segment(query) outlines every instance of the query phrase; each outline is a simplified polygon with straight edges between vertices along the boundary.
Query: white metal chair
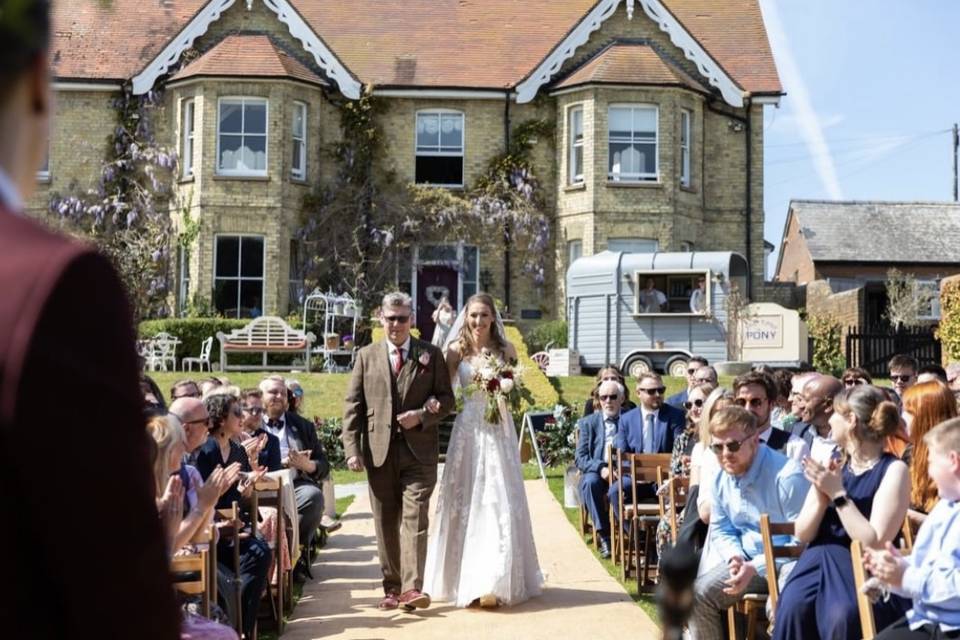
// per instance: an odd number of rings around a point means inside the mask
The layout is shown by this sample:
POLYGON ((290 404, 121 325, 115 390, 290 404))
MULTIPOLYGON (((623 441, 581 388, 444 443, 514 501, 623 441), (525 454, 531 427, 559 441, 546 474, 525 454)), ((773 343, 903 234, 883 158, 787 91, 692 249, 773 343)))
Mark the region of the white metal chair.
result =
POLYGON ((167 367, 169 362, 170 370, 176 370, 176 346, 181 342, 176 337, 166 332, 158 332, 151 340, 152 347, 151 354, 148 358, 148 363, 152 362, 151 370, 156 370, 157 366, 163 371, 168 371, 167 367))
POLYGON ((203 372, 205 364, 207 371, 211 371, 210 355, 212 348, 213 337, 211 336, 202 341, 201 349, 199 357, 186 357, 182 359, 181 366, 181 370, 186 371, 191 371, 194 364, 198 365, 199 370, 203 372))

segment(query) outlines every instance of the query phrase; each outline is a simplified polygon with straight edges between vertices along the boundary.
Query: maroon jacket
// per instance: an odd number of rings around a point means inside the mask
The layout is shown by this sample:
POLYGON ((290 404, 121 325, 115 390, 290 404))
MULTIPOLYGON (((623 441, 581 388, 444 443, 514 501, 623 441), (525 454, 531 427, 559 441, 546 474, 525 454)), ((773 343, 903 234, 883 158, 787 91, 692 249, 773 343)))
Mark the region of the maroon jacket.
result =
POLYGON ((179 622, 154 497, 129 307, 121 284, 109 262, 89 247, 58 236, 30 220, 13 214, 0 206, 0 489, 4 516, 0 529, 0 560, 9 594, 0 599, 0 628, 7 637, 62 638, 91 634, 106 638, 179 638, 179 622))

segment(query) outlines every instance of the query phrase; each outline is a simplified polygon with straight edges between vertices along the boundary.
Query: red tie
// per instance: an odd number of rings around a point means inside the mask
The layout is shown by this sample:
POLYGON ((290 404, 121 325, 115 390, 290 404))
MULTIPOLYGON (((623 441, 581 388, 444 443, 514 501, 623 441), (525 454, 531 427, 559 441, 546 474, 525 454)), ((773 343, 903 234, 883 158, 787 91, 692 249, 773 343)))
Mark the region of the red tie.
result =
POLYGON ((403 350, 398 347, 395 350, 396 360, 394 373, 398 376, 402 368, 403 364, 403 350))

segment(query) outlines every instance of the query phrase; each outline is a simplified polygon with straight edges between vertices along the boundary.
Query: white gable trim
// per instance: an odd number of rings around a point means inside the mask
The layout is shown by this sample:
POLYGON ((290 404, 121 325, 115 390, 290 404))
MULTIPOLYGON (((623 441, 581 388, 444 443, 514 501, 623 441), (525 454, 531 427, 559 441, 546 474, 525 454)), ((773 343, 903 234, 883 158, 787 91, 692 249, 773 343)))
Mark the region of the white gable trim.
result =
MULTIPOLYGON (((292 7, 287 0, 263 0, 264 4, 277 15, 280 21, 286 24, 292 36, 301 42, 305 50, 313 56, 315 61, 337 84, 341 92, 350 99, 359 99, 361 84, 349 72, 292 7)), ((211 0, 161 52, 146 66, 142 72, 133 78, 133 93, 138 96, 151 90, 157 79, 179 60, 184 51, 191 47, 196 39, 207 31, 210 25, 219 19, 223 13, 233 5, 236 0, 211 0)), ((247 0, 248 8, 252 5, 253 0, 247 0)))
MULTIPOLYGON (((743 107, 744 92, 659 0, 625 0, 628 16, 632 19, 634 2, 640 2, 646 15, 668 34, 672 43, 683 51, 685 56, 695 64, 699 72, 712 86, 718 88, 727 104, 736 107, 743 107)), ((601 0, 529 76, 517 86, 518 104, 532 101, 541 86, 548 83, 566 61, 573 56, 578 48, 587 42, 591 34, 598 29, 616 10, 622 0, 601 0)))

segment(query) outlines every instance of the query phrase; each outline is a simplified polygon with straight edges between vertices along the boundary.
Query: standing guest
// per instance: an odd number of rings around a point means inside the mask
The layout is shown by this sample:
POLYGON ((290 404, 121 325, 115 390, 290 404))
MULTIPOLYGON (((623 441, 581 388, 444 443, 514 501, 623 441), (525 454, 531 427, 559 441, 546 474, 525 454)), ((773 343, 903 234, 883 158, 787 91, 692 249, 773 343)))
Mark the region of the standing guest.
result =
MULTIPOLYGON (((675 439, 684 431, 686 420, 683 411, 667 405, 663 402, 665 390, 662 380, 658 374, 650 372, 642 374, 638 379, 636 390, 641 404, 636 408, 623 414, 614 443, 615 449, 625 453, 672 453, 675 439)), ((616 517, 618 513, 621 495, 626 499, 632 500, 632 492, 620 489, 629 487, 632 480, 629 476, 623 476, 612 484, 608 492, 608 497, 616 517)), ((655 490, 653 484, 644 483, 637 485, 637 499, 650 499, 655 497, 655 490)))
POLYGON ((918 526, 932 510, 938 501, 938 494, 936 485, 929 475, 929 450, 923 437, 937 425, 958 415, 956 403, 952 393, 944 383, 936 381, 917 384, 910 387, 903 396, 903 411, 909 422, 909 436, 911 445, 910 462, 911 489, 909 518, 914 527, 918 526))
POLYGON ((602 382, 607 381, 614 381, 622 385, 625 391, 625 398, 621 406, 621 412, 626 412, 636 407, 636 404, 629 399, 629 391, 627 388, 625 377, 616 366, 610 365, 599 370, 596 375, 596 379, 593 391, 591 393, 591 397, 587 399, 584 405, 583 416, 587 416, 593 413, 596 407, 600 407, 600 402, 598 398, 599 387, 602 382))
MULTIPOLYGON (((769 514, 772 522, 791 522, 796 520, 809 486, 799 465, 776 450, 760 444, 758 422, 754 414, 740 407, 721 408, 710 421, 710 448, 719 459, 723 471, 715 480, 711 510, 711 541, 720 562, 697 578, 694 588, 694 605, 689 627, 691 637, 700 640, 714 640, 724 637, 719 615, 736 602, 745 591, 765 593, 767 589, 765 563, 760 530, 760 514, 769 514)), ((777 544, 785 543, 778 537, 777 544)))
POLYGON ((432 319, 435 324, 435 327, 431 342, 435 346, 441 349, 444 345, 448 334, 455 318, 455 313, 449 301, 448 296, 443 295, 432 314, 432 319))
POLYGON ((696 372, 701 368, 710 365, 706 358, 699 356, 693 356, 688 362, 686 371, 687 385, 684 390, 667 398, 666 403, 681 410, 688 398, 688 394, 697 383, 695 376, 696 372))
POLYGON ((865 369, 857 367, 850 367, 845 370, 841 376, 841 380, 845 388, 866 384, 868 385, 873 384, 872 376, 865 369))
POLYGON ((932 640, 960 638, 960 419, 951 419, 939 425, 924 436, 924 444, 929 448, 929 472, 937 486, 941 499, 919 531, 912 553, 905 559, 892 544, 884 550, 867 549, 864 560, 867 569, 893 592, 912 600, 913 608, 900 620, 876 636, 878 640, 932 640))
POLYGON ((807 444, 811 457, 821 464, 827 464, 838 447, 831 437, 831 419, 834 412, 834 400, 844 389, 842 383, 831 375, 818 375, 807 381, 803 391, 803 409, 801 418, 805 426, 796 434, 807 444))
MULTIPOLYGON (((823 465, 809 458, 803 461, 804 474, 812 484, 796 523, 796 537, 808 544, 786 581, 778 602, 774 640, 858 640, 862 637, 849 547, 854 538, 868 547, 879 549, 896 537, 903 523, 909 499, 909 475, 906 465, 891 454, 884 452, 884 440, 899 426, 898 408, 874 387, 863 385, 844 390, 836 396, 830 421, 833 438, 842 449, 843 457, 823 465)), ((874 616, 880 629, 905 612, 904 601, 894 599, 874 607, 874 616)))
POLYGON ((175 382, 170 391, 171 402, 182 397, 201 398, 202 394, 196 382, 191 379, 185 379, 175 382))
POLYGON ((757 419, 760 442, 773 449, 781 452, 798 462, 809 453, 809 449, 803 440, 782 429, 774 429, 770 423, 770 418, 774 402, 778 394, 776 383, 770 375, 759 371, 752 371, 736 378, 733 385, 735 403, 751 412, 757 419))
POLYGON ((590 515, 597 537, 601 557, 609 558, 611 554, 607 495, 611 470, 608 451, 613 444, 618 430, 622 403, 625 397, 625 387, 618 382, 611 380, 601 382, 598 395, 601 411, 585 416, 578 421, 579 434, 575 458, 576 465, 581 474, 579 489, 582 502, 590 515))
POLYGON ((700 314, 705 312, 706 308, 706 277, 700 276, 697 281, 697 286, 692 292, 690 297, 689 304, 690 312, 700 314))
POLYGON ((916 376, 918 368, 918 363, 916 359, 910 356, 898 354, 891 358, 888 364, 889 376, 893 384, 893 388, 898 396, 902 399, 906 390, 916 382, 916 376))
POLYGON ((658 313, 666 311, 667 303, 667 298, 664 293, 657 289, 656 290, 654 278, 648 278, 645 284, 645 288, 639 291, 638 296, 639 313, 658 313))
POLYGON ((0 292, 0 449, 3 453, 0 475, 9 514, 0 530, 0 545, 6 550, 5 577, 11 587, 0 606, 0 627, 9 638, 68 638, 88 629, 109 638, 177 638, 179 623, 149 469, 149 440, 144 432, 143 397, 139 389, 132 315, 121 282, 108 260, 91 247, 50 232, 24 215, 23 202, 32 195, 47 146, 49 117, 54 108, 49 83, 50 2, 43 0, 0 0, 0 292), (82 495, 71 491, 56 462, 66 452, 83 455, 82 495), (93 399, 79 410, 75 402, 51 401, 50 380, 68 380, 71 397, 93 399), (104 523, 118 523, 118 510, 122 510, 122 527, 132 535, 104 535, 104 523), (123 615, 104 615, 104 603, 123 615))
POLYGON ((251 466, 265 466, 270 473, 282 469, 280 443, 278 438, 264 429, 263 420, 262 392, 258 389, 244 389, 239 396, 243 413, 242 429, 247 438, 241 436, 240 443, 246 450, 251 459, 251 466))
POLYGON ((917 384, 937 380, 946 384, 948 381, 946 370, 942 367, 936 364, 927 364, 918 369, 916 380, 917 384))

